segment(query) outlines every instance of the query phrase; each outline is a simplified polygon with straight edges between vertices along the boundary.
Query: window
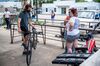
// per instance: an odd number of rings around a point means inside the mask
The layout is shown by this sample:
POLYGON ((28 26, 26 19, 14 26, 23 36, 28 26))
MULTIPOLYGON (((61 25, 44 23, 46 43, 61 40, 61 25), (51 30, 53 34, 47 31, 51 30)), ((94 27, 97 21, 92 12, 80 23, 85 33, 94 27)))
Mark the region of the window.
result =
POLYGON ((48 8, 46 8, 46 12, 48 12, 48 8))
POLYGON ((66 14, 66 8, 61 8, 61 14, 66 14))
POLYGON ((54 8, 54 12, 56 12, 56 8, 54 8))

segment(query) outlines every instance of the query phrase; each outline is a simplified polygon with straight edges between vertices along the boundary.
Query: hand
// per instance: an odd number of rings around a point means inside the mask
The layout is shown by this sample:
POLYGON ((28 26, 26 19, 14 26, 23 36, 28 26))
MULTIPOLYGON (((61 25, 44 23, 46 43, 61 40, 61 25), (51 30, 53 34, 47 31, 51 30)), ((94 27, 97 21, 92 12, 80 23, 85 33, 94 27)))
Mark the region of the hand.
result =
POLYGON ((19 27, 18 30, 19 34, 21 31, 21 29, 19 27))
POLYGON ((64 28, 66 28, 66 25, 64 25, 64 28))
POLYGON ((32 28, 35 28, 33 24, 32 23, 32 28))

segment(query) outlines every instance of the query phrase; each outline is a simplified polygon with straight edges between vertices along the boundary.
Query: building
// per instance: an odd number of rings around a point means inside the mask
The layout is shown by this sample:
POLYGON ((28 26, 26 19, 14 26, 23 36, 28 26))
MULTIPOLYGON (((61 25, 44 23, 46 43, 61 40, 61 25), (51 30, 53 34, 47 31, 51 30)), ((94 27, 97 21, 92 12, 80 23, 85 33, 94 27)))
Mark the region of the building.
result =
POLYGON ((86 10, 84 9, 93 10, 100 9, 100 3, 93 2, 89 1, 91 2, 77 2, 74 0, 58 0, 56 1, 52 2, 54 3, 44 4, 42 6, 42 14, 50 14, 52 10, 57 14, 68 14, 68 9, 72 7, 74 7, 78 9, 79 10, 86 10), (92 5, 91 6, 91 4, 92 4, 92 5))
POLYGON ((13 7, 22 8, 21 2, 18 1, 20 0, 0 0, 0 8, 5 7, 13 7))
POLYGON ((7 9, 12 13, 18 13, 16 12, 22 8, 21 2, 18 1, 20 0, 0 0, 0 19, 2 17, 5 10, 5 8, 9 8, 7 9))

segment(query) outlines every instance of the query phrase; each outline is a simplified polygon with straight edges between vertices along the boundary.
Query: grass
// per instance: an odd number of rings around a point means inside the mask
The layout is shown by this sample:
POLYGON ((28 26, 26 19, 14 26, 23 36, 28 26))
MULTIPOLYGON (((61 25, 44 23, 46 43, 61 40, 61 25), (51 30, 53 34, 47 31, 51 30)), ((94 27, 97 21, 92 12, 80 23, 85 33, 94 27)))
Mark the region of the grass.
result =
POLYGON ((35 21, 35 24, 44 25, 46 23, 43 21, 35 21))

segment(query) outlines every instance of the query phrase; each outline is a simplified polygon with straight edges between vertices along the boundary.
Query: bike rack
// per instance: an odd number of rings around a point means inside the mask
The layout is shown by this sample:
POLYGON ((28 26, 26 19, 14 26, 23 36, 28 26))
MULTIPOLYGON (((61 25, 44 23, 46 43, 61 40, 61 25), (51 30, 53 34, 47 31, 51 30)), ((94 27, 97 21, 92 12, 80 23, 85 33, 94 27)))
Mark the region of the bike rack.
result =
MULTIPOLYGON (((47 33, 46 30, 47 32, 47 27, 53 27, 60 28, 60 32, 62 32, 65 27, 62 25, 53 25, 47 24, 48 22, 46 21, 51 19, 43 19, 45 23, 44 25, 36 24, 35 25, 41 26, 42 33, 43 39, 43 43, 46 44, 46 39, 48 39, 54 40, 56 39, 51 38, 49 38, 47 37, 47 33)), ((13 24, 12 22, 10 32, 11 41, 11 44, 13 44, 14 40, 15 39, 13 38, 18 36, 15 36, 14 31, 16 30, 15 27, 17 24, 13 24)), ((81 30, 85 30, 87 34, 88 31, 93 31, 93 28, 78 28, 81 30)), ((61 36, 61 40, 56 40, 57 41, 61 41, 62 43, 62 48, 64 48, 64 42, 65 42, 63 38, 61 36)), ((95 31, 100 31, 100 29, 96 29, 95 31)), ((59 20, 58 19, 58 21, 59 21, 59 20)))

